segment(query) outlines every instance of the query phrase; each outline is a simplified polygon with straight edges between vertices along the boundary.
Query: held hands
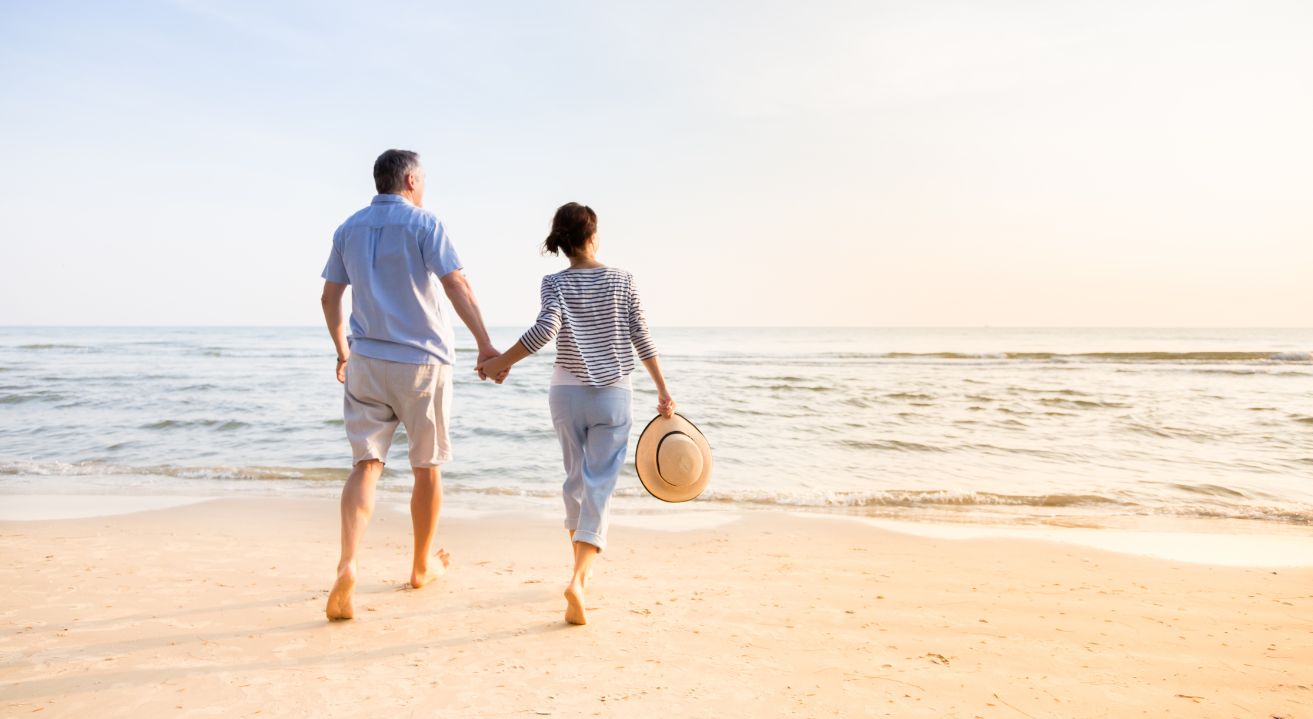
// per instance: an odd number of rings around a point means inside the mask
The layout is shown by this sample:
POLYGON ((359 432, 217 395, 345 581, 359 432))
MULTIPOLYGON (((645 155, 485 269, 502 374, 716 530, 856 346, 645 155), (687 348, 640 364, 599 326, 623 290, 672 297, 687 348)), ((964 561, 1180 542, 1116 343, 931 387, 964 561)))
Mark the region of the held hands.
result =
POLYGON ((481 380, 486 380, 491 377, 499 384, 504 381, 505 377, 509 372, 509 366, 496 372, 488 371, 487 368, 489 362, 498 359, 502 356, 500 352, 490 345, 486 347, 480 348, 476 365, 475 371, 481 380))
POLYGON ((504 355, 492 350, 490 354, 486 355, 482 352, 475 370, 481 380, 493 379, 498 384, 502 384, 509 375, 511 363, 507 361, 504 355))

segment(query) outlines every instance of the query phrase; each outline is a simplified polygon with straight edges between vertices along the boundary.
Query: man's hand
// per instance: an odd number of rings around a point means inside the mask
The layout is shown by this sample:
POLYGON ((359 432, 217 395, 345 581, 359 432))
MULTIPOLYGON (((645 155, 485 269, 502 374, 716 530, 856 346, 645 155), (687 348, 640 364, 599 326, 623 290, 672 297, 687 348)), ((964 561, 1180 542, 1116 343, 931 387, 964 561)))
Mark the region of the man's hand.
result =
POLYGON ((349 285, 337 283, 330 281, 325 281, 321 297, 321 305, 328 329, 337 353, 336 377, 339 383, 344 383, 346 367, 350 353, 345 317, 342 311, 343 298, 349 285))
POLYGON ((502 384, 508 376, 510 371, 510 363, 504 355, 498 354, 480 362, 476 369, 481 379, 485 379, 492 378, 498 384, 502 384))
POLYGON ((475 370, 481 380, 486 380, 488 377, 483 368, 484 364, 489 360, 499 357, 501 354, 495 347, 488 345, 479 349, 475 370))
POLYGON ((480 351, 480 361, 476 369, 481 379, 494 379, 497 384, 503 383, 509 374, 511 366, 531 355, 522 342, 518 341, 503 354, 496 354, 496 350, 491 350, 491 355, 484 359, 484 352, 480 351))
POLYGON ((350 357, 340 357, 337 359, 336 372, 336 377, 338 382, 345 384, 346 372, 346 367, 350 357))

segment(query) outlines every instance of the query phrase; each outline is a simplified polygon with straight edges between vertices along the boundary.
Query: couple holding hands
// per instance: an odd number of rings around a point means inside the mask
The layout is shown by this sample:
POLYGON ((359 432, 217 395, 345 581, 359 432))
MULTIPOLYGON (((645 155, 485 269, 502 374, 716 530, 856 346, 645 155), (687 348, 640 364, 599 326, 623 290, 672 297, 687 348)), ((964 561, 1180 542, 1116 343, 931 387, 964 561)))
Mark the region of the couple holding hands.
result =
POLYGON ((640 439, 635 463, 644 486, 657 497, 676 502, 698 495, 710 475, 710 449, 698 429, 678 415, 664 379, 631 274, 598 262, 597 216, 591 208, 571 202, 557 209, 544 248, 569 260, 569 267, 542 279, 540 313, 535 324, 504 354, 493 348, 474 295, 461 270, 462 265, 441 221, 422 207, 425 175, 417 153, 388 149, 373 165, 377 194, 369 206, 351 216, 334 233, 331 253, 324 269, 323 311, 337 354, 337 380, 345 384, 344 419, 354 461, 341 500, 341 557, 325 611, 329 620, 352 619, 358 547, 373 510, 376 487, 398 423, 406 427, 414 484, 410 501, 415 543, 410 584, 417 589, 439 577, 451 561, 445 550, 432 551, 442 496, 439 466, 452 458, 447 429, 451 405, 454 335, 440 305, 439 285, 478 344, 478 377, 502 383, 513 365, 556 339, 557 354, 549 392, 552 422, 561 445, 565 472, 563 495, 574 565, 565 593, 567 623, 586 624, 585 591, 592 563, 606 545, 609 503, 625 458, 631 423, 631 379, 635 352, 657 387, 657 415, 640 439), (349 340, 341 301, 349 284, 352 288, 349 340))

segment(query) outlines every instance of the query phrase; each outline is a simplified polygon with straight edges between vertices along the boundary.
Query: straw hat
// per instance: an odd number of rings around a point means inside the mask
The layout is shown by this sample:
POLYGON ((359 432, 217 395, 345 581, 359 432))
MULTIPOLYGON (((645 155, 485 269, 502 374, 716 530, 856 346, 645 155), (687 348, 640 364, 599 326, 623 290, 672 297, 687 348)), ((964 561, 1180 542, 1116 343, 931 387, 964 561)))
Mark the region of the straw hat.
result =
POLYGON ((651 420, 640 435, 635 453, 635 465, 640 480, 649 493, 658 499, 668 502, 683 502, 695 498, 705 489, 711 476, 713 464, 710 445, 700 430, 682 415, 676 413, 670 418, 658 416, 651 420))

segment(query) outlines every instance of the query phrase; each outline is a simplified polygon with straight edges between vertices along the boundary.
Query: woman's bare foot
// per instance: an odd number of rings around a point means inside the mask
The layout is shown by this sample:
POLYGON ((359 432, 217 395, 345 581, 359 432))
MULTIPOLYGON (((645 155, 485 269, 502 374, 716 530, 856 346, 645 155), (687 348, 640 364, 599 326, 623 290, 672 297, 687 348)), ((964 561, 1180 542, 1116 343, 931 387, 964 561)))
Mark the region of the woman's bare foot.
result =
POLYGON ((443 575, 450 564, 450 555, 445 549, 439 548, 435 556, 439 561, 439 565, 435 567, 417 567, 413 570, 410 582, 412 588, 418 589, 434 581, 443 575))
POLYGON ((565 591, 564 596, 567 601, 567 608, 565 614, 565 619, 568 623, 576 625, 585 625, 587 621, 585 606, 585 593, 581 582, 572 582, 565 591))
POLYGON ((348 566, 340 570, 336 581, 330 593, 326 608, 326 616, 329 621, 349 620, 354 617, 353 596, 353 591, 356 578, 356 571, 354 566, 348 566))

